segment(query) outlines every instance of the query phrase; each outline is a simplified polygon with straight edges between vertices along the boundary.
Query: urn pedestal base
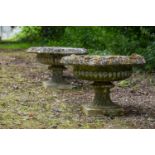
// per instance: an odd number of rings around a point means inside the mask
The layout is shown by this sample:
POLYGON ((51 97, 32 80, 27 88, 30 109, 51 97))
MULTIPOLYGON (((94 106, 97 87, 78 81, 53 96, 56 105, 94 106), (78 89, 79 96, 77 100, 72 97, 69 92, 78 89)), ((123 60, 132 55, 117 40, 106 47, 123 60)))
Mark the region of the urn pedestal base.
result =
POLYGON ((82 109, 85 114, 89 116, 101 116, 105 115, 110 116, 114 116, 123 115, 124 111, 123 108, 111 101, 110 96, 110 90, 113 86, 114 85, 110 82, 94 82, 93 86, 95 93, 94 99, 92 105, 86 105, 82 106, 82 109))
POLYGON ((48 88, 61 89, 67 89, 65 90, 69 89, 72 89, 73 87, 73 86, 65 82, 58 83, 51 80, 47 80, 49 81, 45 81, 43 82, 43 86, 46 90, 48 88))
POLYGON ((63 76, 63 70, 66 69, 64 66, 49 66, 48 69, 52 72, 51 79, 52 80, 44 81, 43 83, 43 87, 46 88, 50 88, 65 89, 72 89, 72 86, 66 82, 63 76))
POLYGON ((106 116, 120 116, 124 114, 124 112, 123 108, 122 108, 118 106, 99 106, 87 105, 83 105, 82 108, 83 113, 88 116, 95 116, 100 117, 105 115, 106 116))

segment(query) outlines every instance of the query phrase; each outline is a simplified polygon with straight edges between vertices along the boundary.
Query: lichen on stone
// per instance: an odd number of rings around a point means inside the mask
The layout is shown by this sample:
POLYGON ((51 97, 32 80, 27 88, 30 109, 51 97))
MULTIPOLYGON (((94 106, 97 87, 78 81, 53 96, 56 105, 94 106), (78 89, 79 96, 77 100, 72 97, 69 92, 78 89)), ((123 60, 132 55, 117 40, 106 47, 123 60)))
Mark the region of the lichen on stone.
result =
POLYGON ((78 48, 64 47, 32 47, 28 49, 27 52, 34 53, 42 53, 57 54, 65 55, 76 54, 86 54, 87 52, 87 50, 83 48, 78 48))
POLYGON ((145 59, 141 56, 136 54, 134 54, 130 56, 111 55, 107 56, 103 56, 93 55, 94 56, 86 55, 78 56, 74 55, 68 56, 62 58, 61 63, 67 64, 70 65, 79 65, 96 66, 104 66, 115 65, 113 66, 118 65, 136 65, 143 64, 145 63, 145 59))

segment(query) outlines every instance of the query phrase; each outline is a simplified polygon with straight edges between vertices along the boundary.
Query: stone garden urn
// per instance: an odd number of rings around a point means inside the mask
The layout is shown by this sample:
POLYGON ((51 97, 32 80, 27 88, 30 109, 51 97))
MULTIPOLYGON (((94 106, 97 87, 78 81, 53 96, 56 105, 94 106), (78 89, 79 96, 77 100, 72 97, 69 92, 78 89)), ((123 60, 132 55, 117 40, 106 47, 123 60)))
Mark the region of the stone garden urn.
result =
POLYGON ((28 49, 29 54, 30 53, 36 53, 37 55, 37 59, 40 63, 45 64, 49 66, 48 68, 52 73, 51 79, 49 81, 43 82, 43 84, 45 88, 49 87, 66 88, 70 87, 65 81, 63 77, 63 71, 65 68, 65 66, 64 65, 60 63, 60 61, 63 56, 67 56, 73 54, 82 55, 87 53, 86 49, 82 48, 78 48, 60 47, 32 47, 28 49))
POLYGON ((92 85, 94 89, 95 94, 94 98, 93 103, 88 105, 82 106, 83 112, 87 115, 93 116, 108 115, 112 116, 121 115, 123 114, 123 108, 113 102, 112 101, 110 97, 110 89, 114 87, 113 83, 111 82, 116 81, 117 81, 125 79, 131 76, 132 72, 132 68, 135 66, 144 64, 145 62, 144 58, 142 56, 135 54, 134 54, 130 56, 87 56, 89 55, 83 56, 79 56, 73 55, 65 57, 62 58, 61 62, 64 64, 69 65, 73 65, 74 71, 75 76, 81 79, 85 80, 89 80, 94 81, 92 85))

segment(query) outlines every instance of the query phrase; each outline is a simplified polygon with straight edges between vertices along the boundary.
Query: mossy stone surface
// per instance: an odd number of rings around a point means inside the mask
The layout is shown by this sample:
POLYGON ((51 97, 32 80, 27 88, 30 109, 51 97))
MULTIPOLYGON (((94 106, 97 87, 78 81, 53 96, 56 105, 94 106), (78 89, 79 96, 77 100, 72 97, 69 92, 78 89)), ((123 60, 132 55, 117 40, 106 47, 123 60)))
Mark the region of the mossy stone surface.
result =
POLYGON ((83 48, 79 48, 61 47, 32 47, 28 49, 27 52, 32 53, 36 53, 37 55, 37 59, 40 63, 44 64, 49 65, 49 69, 52 73, 51 79, 53 80, 50 82, 44 82, 44 86, 47 87, 53 86, 52 87, 56 86, 58 89, 57 85, 62 84, 64 84, 63 73, 63 71, 65 68, 63 64, 62 65, 60 61, 63 56, 74 54, 86 54, 87 52, 87 50, 83 48), (53 84, 54 83, 56 84, 53 84))
POLYGON ((95 94, 93 102, 91 105, 83 107, 83 110, 86 115, 100 116, 101 115, 119 115, 123 113, 123 109, 111 101, 110 96, 110 89, 114 86, 111 82, 125 79, 131 76, 132 72, 132 67, 138 65, 142 65, 145 63, 145 59, 141 56, 136 54, 134 54, 130 56, 111 56, 113 55, 107 56, 86 56, 78 56, 74 55, 68 56, 62 58, 61 63, 71 65, 75 66, 74 67, 74 72, 75 76, 81 79, 86 80, 94 81, 93 87, 94 89, 95 94))
POLYGON ((116 106, 101 106, 87 105, 83 105, 82 108, 83 113, 88 116, 91 116, 102 117, 103 115, 113 117, 118 116, 122 116, 124 113, 124 111, 122 107, 118 106, 114 105, 116 106))
POLYGON ((58 54, 63 55, 68 55, 75 54, 79 55, 88 53, 86 52, 88 51, 84 48, 79 48, 65 47, 32 47, 27 50, 29 53, 45 53, 56 54, 56 55, 58 54))
POLYGON ((91 55, 87 55, 81 56, 73 55, 65 57, 62 59, 62 63, 74 65, 87 66, 109 66, 113 65, 111 66, 124 65, 138 65, 143 64, 145 63, 145 59, 141 56, 137 54, 133 54, 130 56, 113 55, 104 56, 94 55, 89 56, 91 55))

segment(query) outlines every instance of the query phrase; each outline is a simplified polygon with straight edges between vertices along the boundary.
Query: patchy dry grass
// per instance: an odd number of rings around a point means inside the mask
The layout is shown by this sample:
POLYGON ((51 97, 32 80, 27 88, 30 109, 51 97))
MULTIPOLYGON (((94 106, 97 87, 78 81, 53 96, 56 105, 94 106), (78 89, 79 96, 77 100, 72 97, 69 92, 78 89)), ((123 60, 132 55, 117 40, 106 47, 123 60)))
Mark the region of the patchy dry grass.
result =
POLYGON ((8 52, 0 51, 0 128, 155 128, 155 121, 154 117, 155 111, 155 82, 153 76, 155 75, 135 75, 130 78, 130 82, 126 88, 122 84, 120 89, 119 85, 114 88, 112 92, 112 99, 116 101, 123 106, 126 110, 126 115, 124 116, 112 118, 106 117, 101 118, 87 117, 81 113, 80 109, 81 105, 92 101, 93 95, 93 91, 89 87, 86 89, 65 90, 44 89, 41 82, 49 78, 49 73, 46 66, 36 62, 34 54, 28 54, 23 51, 15 51, 8 52))

